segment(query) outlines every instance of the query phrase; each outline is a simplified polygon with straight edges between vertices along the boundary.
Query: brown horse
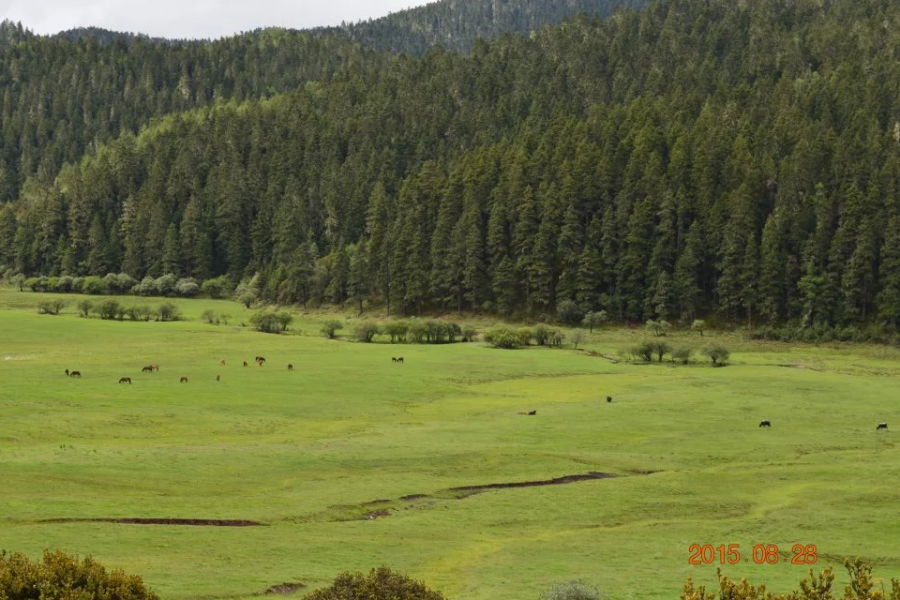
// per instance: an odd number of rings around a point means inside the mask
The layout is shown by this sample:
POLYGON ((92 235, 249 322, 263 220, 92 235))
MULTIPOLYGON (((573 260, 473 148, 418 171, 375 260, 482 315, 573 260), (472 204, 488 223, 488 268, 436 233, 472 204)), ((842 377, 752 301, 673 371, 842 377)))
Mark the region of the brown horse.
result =
POLYGON ((157 364, 150 364, 149 366, 151 370, 151 372, 158 372, 159 370, 159 365, 157 364))
POLYGON ((66 373, 71 377, 76 377, 81 378, 81 372, 79 371, 71 371, 71 373, 66 373))
POLYGON ((131 384, 132 382, 131 378, 129 377, 123 377, 119 379, 119 384, 126 383, 131 384))
POLYGON ((217 382, 221 380, 221 376, 217 374, 216 379, 217 382))
POLYGON ((220 366, 226 366, 226 361, 223 359, 219 361, 220 366))
POLYGON ((188 381, 188 377, 184 376, 181 376, 180 381, 180 383, 187 383, 188 381))
POLYGON ((142 368, 142 373, 148 373, 148 372, 152 373, 153 371, 153 370, 152 366, 149 366, 149 365, 142 368))

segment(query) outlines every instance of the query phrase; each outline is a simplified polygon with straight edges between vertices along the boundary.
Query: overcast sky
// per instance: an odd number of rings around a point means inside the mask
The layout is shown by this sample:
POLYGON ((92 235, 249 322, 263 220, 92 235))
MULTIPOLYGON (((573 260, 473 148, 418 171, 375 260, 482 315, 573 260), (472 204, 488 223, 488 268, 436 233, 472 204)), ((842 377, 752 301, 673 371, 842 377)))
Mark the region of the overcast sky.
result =
POLYGON ((428 4, 428 0, 0 0, 0 21, 7 19, 22 22, 28 29, 43 34, 50 34, 76 27, 93 26, 119 31, 143 33, 153 36, 173 38, 216 38, 268 26, 275 26, 300 29, 325 25, 336 25, 343 21, 351 22, 378 17, 413 6, 428 4))

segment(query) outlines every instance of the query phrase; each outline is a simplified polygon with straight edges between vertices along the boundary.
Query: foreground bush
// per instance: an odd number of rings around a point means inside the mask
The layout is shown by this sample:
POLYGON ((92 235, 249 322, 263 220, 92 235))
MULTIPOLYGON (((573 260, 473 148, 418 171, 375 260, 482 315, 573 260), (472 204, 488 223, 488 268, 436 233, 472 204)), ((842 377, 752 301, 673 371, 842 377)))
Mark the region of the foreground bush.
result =
POLYGON ((378 324, 373 322, 365 322, 356 326, 353 332, 353 336, 356 341, 364 343, 371 343, 376 335, 380 332, 378 324))
POLYGON ((100 563, 91 558, 80 559, 58 552, 45 552, 41 561, 32 561, 20 553, 9 555, 0 552, 0 598, 7 600, 77 600, 81 599, 124 600, 159 600, 158 596, 146 588, 140 576, 125 574, 121 571, 108 572, 100 563))
POLYGON ((429 589, 422 583, 384 567, 378 569, 374 569, 368 574, 358 573, 354 574, 346 573, 339 575, 331 585, 306 596, 306 600, 444 600, 444 596, 440 593, 429 589))
POLYGON ((58 315, 66 305, 65 301, 57 300, 51 301, 43 301, 38 304, 38 310, 39 314, 58 315))
POLYGON ((852 562, 846 559, 844 564, 850 576, 850 585, 846 587, 843 594, 835 594, 833 587, 834 575, 833 568, 829 567, 817 576, 810 570, 809 578, 800 581, 800 591, 795 591, 787 595, 775 595, 768 591, 764 585, 752 586, 746 579, 736 582, 724 576, 719 571, 719 592, 706 592, 705 586, 695 587, 690 577, 681 594, 681 600, 846 600, 900 600, 900 582, 894 579, 890 590, 883 590, 883 584, 876 584, 871 574, 871 567, 859 559, 852 562))
POLYGON ((329 320, 322 326, 321 331, 324 336, 329 339, 335 339, 338 331, 343 329, 343 323, 338 320, 329 320))
POLYGON ((602 592, 599 588, 578 580, 574 580, 565 583, 554 585, 540 595, 541 600, 608 600, 608 596, 602 592))
POLYGON ((496 326, 484 333, 484 338, 486 342, 496 348, 507 349, 514 349, 529 345, 531 335, 530 330, 527 330, 527 337, 522 330, 517 331, 507 327, 501 326, 496 326))

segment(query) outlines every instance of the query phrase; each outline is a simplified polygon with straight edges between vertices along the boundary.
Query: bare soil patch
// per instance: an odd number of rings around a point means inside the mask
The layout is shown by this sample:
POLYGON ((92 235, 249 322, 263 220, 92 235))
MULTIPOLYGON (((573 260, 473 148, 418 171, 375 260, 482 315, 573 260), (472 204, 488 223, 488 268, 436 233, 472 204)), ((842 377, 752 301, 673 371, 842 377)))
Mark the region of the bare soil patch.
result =
POLYGON ((538 481, 485 484, 481 485, 450 488, 449 491, 467 494, 478 493, 485 491, 503 489, 537 487, 571 484, 579 482, 611 478, 617 477, 609 473, 591 472, 585 474, 565 476, 548 480, 538 481))
POLYGON ((226 520, 204 519, 162 518, 60 518, 42 520, 41 523, 104 523, 148 525, 192 526, 229 527, 249 527, 266 526, 262 523, 249 520, 226 520))

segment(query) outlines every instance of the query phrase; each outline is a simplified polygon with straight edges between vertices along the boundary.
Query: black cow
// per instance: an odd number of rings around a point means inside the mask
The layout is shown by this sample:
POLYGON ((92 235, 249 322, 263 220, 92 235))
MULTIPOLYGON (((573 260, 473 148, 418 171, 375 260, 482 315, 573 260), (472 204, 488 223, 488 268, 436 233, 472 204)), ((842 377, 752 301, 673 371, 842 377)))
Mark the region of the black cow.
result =
POLYGON ((120 384, 125 383, 131 384, 132 382, 131 378, 129 377, 121 377, 119 381, 120 384))
POLYGON ((879 423, 876 428, 876 431, 883 430, 887 430, 888 428, 888 426, 886 422, 881 422, 883 423, 879 423))
POLYGON ((763 420, 765 421, 761 421, 759 425, 760 428, 767 427, 765 428, 771 427, 771 422, 767 420, 763 420))

